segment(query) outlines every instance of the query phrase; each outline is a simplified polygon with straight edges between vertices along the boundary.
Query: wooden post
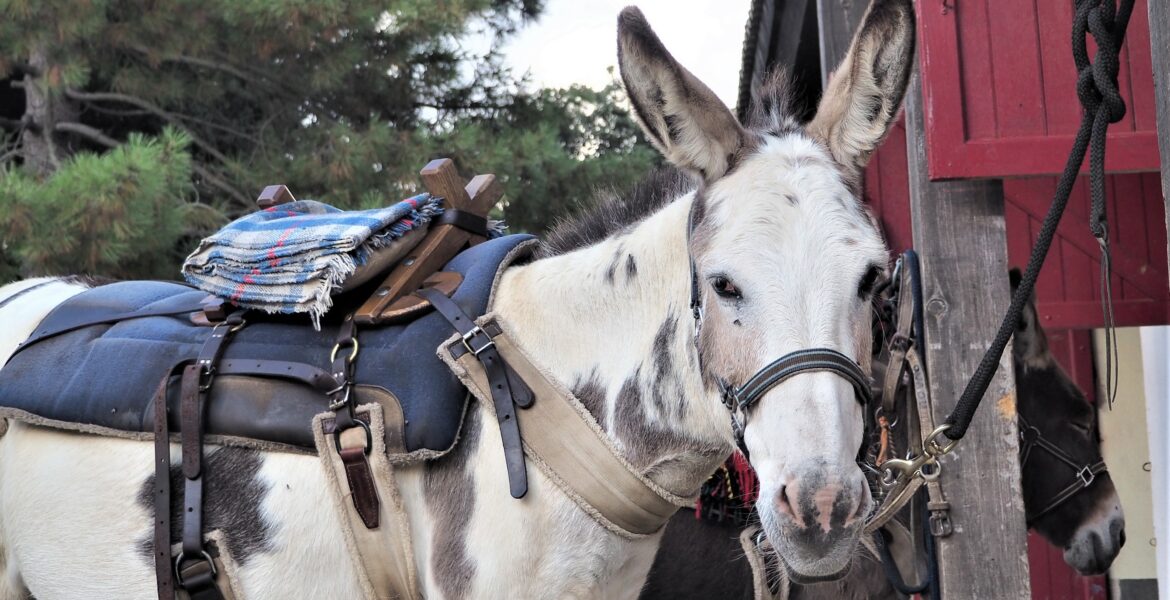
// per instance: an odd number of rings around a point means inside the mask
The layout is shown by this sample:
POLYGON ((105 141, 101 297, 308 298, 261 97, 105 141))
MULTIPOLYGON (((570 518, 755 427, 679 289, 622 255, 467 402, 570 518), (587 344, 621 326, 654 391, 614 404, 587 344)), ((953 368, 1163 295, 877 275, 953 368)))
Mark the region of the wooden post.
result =
MULTIPOLYGON (((1170 232, 1170 8, 1164 0, 1149 0, 1148 7, 1155 99, 1157 107, 1158 142, 1161 164, 1161 187, 1166 210, 1167 227, 1170 232)), ((1168 246, 1168 265, 1170 265, 1170 246, 1168 246)))
MULTIPOLYGON (((906 121, 909 181, 914 243, 922 260, 926 355, 936 423, 949 415, 994 335, 1010 302, 1002 181, 997 180, 932 182, 928 175, 921 86, 916 73, 907 92, 906 121)), ((1014 381, 1010 345, 967 433, 958 448, 943 461, 942 484, 951 508, 954 534, 937 540, 943 597, 951 600, 988 598, 1030 600, 1025 513, 1021 493, 1014 381)))
MULTIPOLYGON (((936 421, 941 423, 954 405, 994 335, 1010 301, 1002 183, 997 181, 930 182, 928 175, 920 82, 916 73, 910 84, 906 102, 906 130, 914 244, 922 262, 926 320, 925 349, 936 421)), ((960 446, 943 461, 942 482, 951 510, 954 533, 937 541, 942 595, 948 600, 981 600, 986 598, 1030 600, 1026 529, 1019 470, 1014 380, 1009 347, 985 399, 960 446)), ((817 0, 823 85, 845 55, 868 5, 868 0, 817 0)))

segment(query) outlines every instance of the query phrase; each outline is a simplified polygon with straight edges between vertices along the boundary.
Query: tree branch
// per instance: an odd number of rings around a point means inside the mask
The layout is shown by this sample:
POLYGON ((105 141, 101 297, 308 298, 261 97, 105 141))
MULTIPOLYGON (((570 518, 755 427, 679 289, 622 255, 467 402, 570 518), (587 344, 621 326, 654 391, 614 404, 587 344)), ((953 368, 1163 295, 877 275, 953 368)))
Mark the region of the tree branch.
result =
MULTIPOLYGON (((105 135, 96 129, 80 123, 62 122, 55 125, 55 131, 73 133, 99 144, 112 148, 119 146, 120 142, 105 135)), ((195 161, 192 161, 192 171, 200 176, 211 185, 228 194, 234 200, 244 206, 250 205, 251 201, 240 191, 195 161)))
MULTIPOLYGON (((250 75, 232 65, 222 62, 196 57, 179 54, 166 54, 159 57, 162 62, 168 62, 192 65, 219 71, 232 75, 246 82, 255 83, 257 78, 250 75)), ((128 47, 149 58, 153 53, 145 47, 138 45, 128 47)))
POLYGON ((474 101, 461 103, 455 102, 439 102, 415 101, 412 105, 416 108, 431 108, 437 110, 481 110, 485 109, 492 110, 503 110, 509 108, 509 104, 496 104, 474 101))
POLYGON ((119 93, 107 92, 82 92, 68 88, 64 92, 66 97, 83 102, 108 101, 121 102, 140 107, 154 114, 171 124, 183 129, 191 138, 195 145, 220 162, 226 164, 230 162, 228 158, 213 146, 200 138, 175 115, 148 101, 137 97, 119 93))
POLYGON ((0 155, 0 165, 5 163, 12 158, 17 156, 21 153, 21 149, 19 147, 15 147, 0 155))
POLYGON ((81 123, 71 122, 59 122, 54 127, 55 132, 76 134, 91 141, 109 148, 114 148, 122 145, 119 141, 107 136, 97 129, 81 123))
POLYGON ((214 187, 215 187, 226 193, 242 207, 248 207, 253 206, 252 201, 239 190, 198 163, 192 160, 192 170, 214 187))
POLYGON ((204 126, 213 129, 233 135, 257 144, 260 143, 259 139, 251 135, 231 127, 196 117, 174 113, 174 116, 180 120, 193 122, 204 126))

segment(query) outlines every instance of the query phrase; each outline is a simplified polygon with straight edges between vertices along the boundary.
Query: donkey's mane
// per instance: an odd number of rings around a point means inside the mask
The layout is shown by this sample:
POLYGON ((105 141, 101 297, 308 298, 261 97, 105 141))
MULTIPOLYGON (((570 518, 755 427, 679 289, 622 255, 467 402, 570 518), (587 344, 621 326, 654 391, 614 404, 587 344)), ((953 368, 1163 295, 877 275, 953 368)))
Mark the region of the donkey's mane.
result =
POLYGON ((654 169, 629 189, 621 192, 603 191, 595 195, 592 205, 572 216, 560 219, 546 235, 538 253, 538 258, 551 257, 589 246, 611 237, 636 224, 696 187, 696 182, 680 170, 667 166, 654 169))

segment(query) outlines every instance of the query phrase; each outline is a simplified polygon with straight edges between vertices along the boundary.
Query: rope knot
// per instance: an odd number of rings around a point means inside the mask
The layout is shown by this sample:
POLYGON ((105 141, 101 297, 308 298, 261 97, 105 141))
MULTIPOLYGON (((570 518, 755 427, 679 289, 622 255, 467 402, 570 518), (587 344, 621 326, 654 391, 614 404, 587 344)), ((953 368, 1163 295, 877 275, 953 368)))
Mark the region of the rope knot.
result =
MULTIPOLYGON (((1093 115, 1104 109, 1104 116, 1109 123, 1119 122, 1126 113, 1125 103, 1120 94, 1118 83, 1120 41, 1123 37, 1125 23, 1115 17, 1114 0, 1080 0, 1074 16, 1073 31, 1073 55, 1078 72, 1077 89, 1078 97, 1085 111, 1093 115), (1089 61, 1087 40, 1090 35, 1096 46, 1093 61, 1089 61)), ((1128 21, 1128 14, 1118 15, 1128 21)))

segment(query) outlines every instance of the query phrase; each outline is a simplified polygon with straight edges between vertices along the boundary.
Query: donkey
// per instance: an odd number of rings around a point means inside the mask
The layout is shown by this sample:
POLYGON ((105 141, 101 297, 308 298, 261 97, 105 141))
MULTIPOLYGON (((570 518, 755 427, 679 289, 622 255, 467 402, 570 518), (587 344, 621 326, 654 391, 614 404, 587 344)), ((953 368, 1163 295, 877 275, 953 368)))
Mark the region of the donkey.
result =
MULTIPOLYGON (((1095 476, 1090 486, 1079 489, 1076 469, 1101 462, 1096 411, 1049 351, 1046 333, 1040 326, 1034 300, 1027 305, 1013 339, 1013 365, 1016 378, 1019 415, 1044 439, 1058 447, 1077 467, 1036 446, 1021 463, 1022 489, 1029 525, 1051 543, 1064 549, 1065 561, 1082 575, 1105 573, 1125 542, 1124 517, 1118 495, 1107 471, 1095 476), (1066 501, 1053 505, 1053 501, 1070 488, 1078 491, 1066 501)), ((752 572, 737 537, 744 527, 731 522, 717 523, 696 520, 693 511, 683 509, 670 521, 641 598, 706 598, 749 599, 753 597, 752 572)), ((871 553, 860 554, 846 576, 834 582, 790 586, 790 600, 903 598, 888 581, 881 565, 871 553)), ((1018 286, 1020 275, 1017 269, 1010 272, 1012 291, 1018 286)))
MULTIPOLYGON (((689 497, 731 452, 737 439, 720 388, 740 384, 779 356, 810 346, 834 349, 867 366, 870 350, 869 297, 874 279, 887 270, 888 252, 879 231, 857 198, 860 170, 897 115, 911 70, 915 27, 911 0, 875 0, 814 121, 802 126, 793 119, 782 87, 763 90, 763 109, 743 126, 712 91, 672 58, 637 8, 625 8, 618 19, 618 55, 622 78, 642 130, 667 159, 691 178, 662 183, 639 198, 613 201, 554 232, 535 261, 507 269, 498 282, 492 310, 511 326, 511 338, 577 397, 629 463, 666 491, 689 497)), ((472 404, 458 447, 442 459, 398 470, 399 486, 410 527, 421 595, 430 598, 635 598, 649 571, 662 532, 630 539, 604 529, 537 469, 529 469, 529 493, 521 500, 510 499, 498 429, 487 407, 472 404)), ((150 443, 51 431, 12 421, 0 442, 0 598, 153 597, 149 495, 153 458, 150 443)), ((769 390, 749 412, 743 437, 764 487, 757 507, 778 553, 795 577, 833 577, 849 564, 872 500, 854 456, 862 441, 862 413, 849 382, 833 373, 808 371, 769 390)), ((204 523, 225 532, 245 598, 359 598, 355 559, 344 551, 341 516, 332 505, 319 459, 223 447, 209 455, 208 486, 204 523)), ((18 297, 1 312, 7 349, 74 288, 53 284, 18 297)))

